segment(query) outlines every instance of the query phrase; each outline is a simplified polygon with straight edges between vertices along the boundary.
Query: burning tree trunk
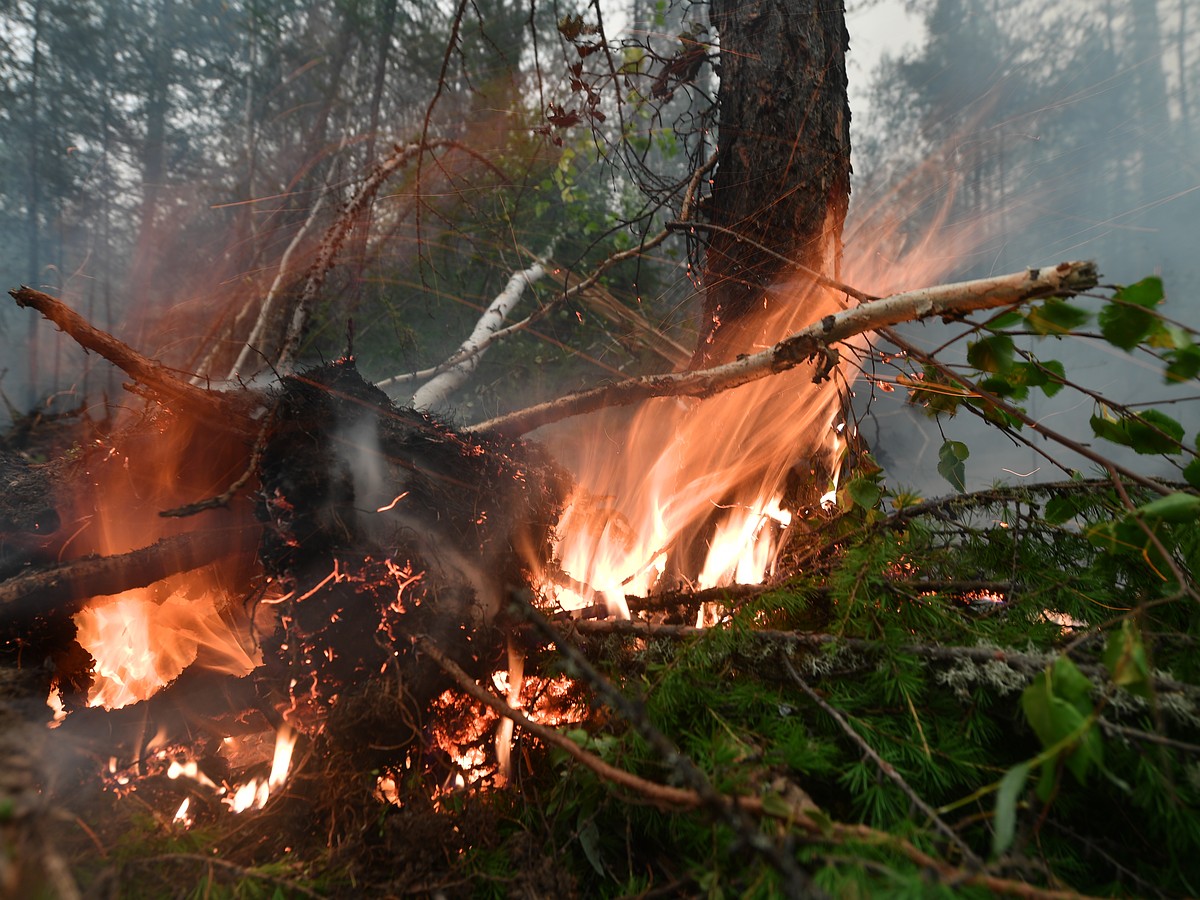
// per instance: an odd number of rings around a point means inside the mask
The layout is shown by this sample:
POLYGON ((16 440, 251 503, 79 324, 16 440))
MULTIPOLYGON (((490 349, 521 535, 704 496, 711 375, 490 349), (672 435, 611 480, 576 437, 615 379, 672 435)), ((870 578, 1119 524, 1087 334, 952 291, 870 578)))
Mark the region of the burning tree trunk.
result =
MULTIPOLYGON (((704 315, 693 368, 726 361, 755 342, 767 288, 792 271, 788 258, 814 271, 836 277, 850 189, 849 113, 845 57, 848 41, 842 4, 766 0, 752 4, 715 0, 710 15, 721 36, 718 160, 711 196, 702 209, 714 227, 707 244, 704 315)), ((783 337, 781 333, 767 336, 770 343, 783 337)))

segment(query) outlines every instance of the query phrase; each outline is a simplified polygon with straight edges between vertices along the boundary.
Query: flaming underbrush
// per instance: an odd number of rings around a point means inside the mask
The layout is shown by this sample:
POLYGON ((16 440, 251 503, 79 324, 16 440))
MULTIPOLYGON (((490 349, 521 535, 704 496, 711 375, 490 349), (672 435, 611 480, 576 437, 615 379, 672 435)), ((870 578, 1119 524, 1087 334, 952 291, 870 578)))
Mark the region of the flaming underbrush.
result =
MULTIPOLYGON (((112 878, 128 896, 260 896, 437 894, 457 896, 781 896, 796 886, 753 842, 759 832, 778 837, 813 878, 809 886, 833 896, 987 896, 1023 885, 1036 897, 1064 882, 1087 894, 1194 894, 1200 875, 1194 848, 1200 844, 1200 661, 1193 651, 1200 619, 1195 602, 1149 549, 1105 543, 1103 533, 1129 516, 1110 482, 1080 480, 977 492, 925 504, 879 487, 900 509, 856 508, 811 519, 809 538, 786 563, 799 574, 773 589, 733 588, 703 596, 716 604, 717 626, 699 631, 676 611, 639 630, 600 621, 574 635, 596 671, 533 648, 525 673, 570 678, 576 715, 557 732, 593 758, 657 784, 690 789, 689 761, 720 798, 752 798, 751 817, 721 817, 699 800, 689 808, 602 777, 566 749, 517 731, 511 778, 502 790, 489 778, 458 784, 412 769, 395 805, 377 797, 371 778, 343 767, 336 752, 301 762, 288 791, 245 820, 218 819, 190 833, 113 800, 112 829, 128 829, 114 850, 109 830, 95 836, 95 886, 112 878), (602 680, 630 699, 620 709, 607 705, 602 680), (322 784, 321 816, 312 817, 311 784, 322 784), (654 735, 666 735, 680 754, 665 757, 654 735), (971 859, 993 863, 985 877, 971 859)), ((1200 550, 1194 529, 1167 524, 1154 532, 1165 552, 1188 563, 1200 550)), ((1149 498, 1131 489, 1128 498, 1145 508, 1149 498)), ((74 835, 80 854, 91 843, 74 835)))

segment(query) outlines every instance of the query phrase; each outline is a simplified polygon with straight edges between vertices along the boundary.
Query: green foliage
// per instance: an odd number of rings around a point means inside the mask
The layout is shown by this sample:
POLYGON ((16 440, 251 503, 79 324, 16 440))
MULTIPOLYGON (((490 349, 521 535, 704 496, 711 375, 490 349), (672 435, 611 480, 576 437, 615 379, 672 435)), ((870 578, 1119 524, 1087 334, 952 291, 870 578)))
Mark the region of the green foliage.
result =
POLYGON ((946 440, 939 451, 938 472, 960 493, 965 491, 965 461, 971 454, 966 444, 958 441, 946 440))
POLYGON ((1150 338, 1155 330, 1162 327, 1153 311, 1164 297, 1162 280, 1156 277, 1150 277, 1131 285, 1119 289, 1109 303, 1101 310, 1098 319, 1103 337, 1114 345, 1128 351, 1150 338))

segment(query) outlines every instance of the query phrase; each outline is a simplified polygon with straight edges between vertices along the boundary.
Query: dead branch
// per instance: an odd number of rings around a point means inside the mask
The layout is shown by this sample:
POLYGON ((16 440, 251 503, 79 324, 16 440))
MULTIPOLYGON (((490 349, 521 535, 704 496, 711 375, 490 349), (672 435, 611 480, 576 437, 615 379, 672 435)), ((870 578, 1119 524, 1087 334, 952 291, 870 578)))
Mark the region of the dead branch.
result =
POLYGON ((393 173, 404 166, 415 156, 419 164, 425 153, 438 149, 451 148, 464 152, 481 161, 504 177, 494 164, 477 152, 450 140, 424 141, 394 146, 392 154, 380 161, 339 215, 322 240, 316 259, 310 268, 301 294, 292 307, 289 324, 276 361, 278 368, 286 365, 298 349, 312 308, 328 274, 332 268, 343 244, 354 224, 359 221, 378 191, 393 173))
MULTIPOLYGON (((331 187, 326 184, 302 226, 296 233, 282 255, 277 272, 261 304, 258 316, 238 356, 226 377, 231 382, 239 378, 249 364, 251 356, 262 340, 273 309, 291 272, 291 260, 297 249, 307 238, 314 226, 332 191, 331 187)), ((234 322, 234 328, 250 308, 248 305, 234 322)), ((200 371, 206 371, 208 359, 200 371)), ((214 354, 219 345, 214 341, 214 354)))
MULTIPOLYGON (((777 798, 784 801, 785 813, 777 802, 768 805, 761 797, 740 795, 723 798, 732 808, 761 819, 777 819, 790 828, 798 828, 815 841, 834 843, 857 843, 891 847, 912 861, 934 873, 944 884, 969 884, 983 887, 994 893, 1036 900, 1084 900, 1085 896, 1070 890, 1045 889, 1019 881, 995 876, 975 868, 957 868, 924 852, 908 841, 866 826, 830 821, 802 790, 791 790, 777 798)), ((533 721, 481 686, 427 638, 417 638, 416 643, 464 692, 547 744, 559 748, 604 780, 633 791, 646 802, 666 808, 681 810, 701 808, 708 805, 699 790, 659 784, 609 764, 557 731, 533 721)))
POLYGON ((19 306, 33 308, 56 325, 84 349, 94 351, 130 376, 139 385, 151 392, 157 402, 194 415, 206 421, 218 423, 223 430, 241 433, 251 433, 252 415, 261 398, 249 392, 225 393, 207 390, 192 384, 161 363, 144 356, 111 335, 93 326, 59 299, 25 286, 9 292, 19 306))
POLYGON ((573 675, 583 680, 605 704, 633 727, 659 755, 678 780, 695 792, 701 804, 735 833, 750 848, 777 870, 791 892, 806 896, 816 896, 808 874, 798 867, 794 858, 757 829, 738 803, 716 789, 708 777, 650 720, 642 703, 630 699, 607 678, 595 668, 584 653, 545 618, 541 612, 526 601, 521 610, 525 619, 543 639, 553 644, 570 666, 573 675))
POLYGON ((0 584, 0 612, 6 618, 45 613, 55 609, 72 611, 91 597, 112 595, 149 585, 169 576, 202 567, 238 552, 245 542, 253 540, 251 530, 226 529, 192 532, 163 539, 147 547, 113 556, 90 556, 18 575, 0 584))
POLYGON ((856 335, 908 321, 916 321, 935 316, 961 316, 974 311, 1009 306, 1044 297, 1073 294, 1096 287, 1098 277, 1094 262, 1065 262, 1052 269, 1032 269, 1010 275, 934 287, 904 293, 868 303, 822 319, 764 351, 707 369, 639 377, 573 394, 477 424, 469 430, 495 430, 519 435, 555 421, 606 407, 632 404, 655 397, 672 396, 706 397, 797 366, 820 355, 832 356, 833 345, 856 335))

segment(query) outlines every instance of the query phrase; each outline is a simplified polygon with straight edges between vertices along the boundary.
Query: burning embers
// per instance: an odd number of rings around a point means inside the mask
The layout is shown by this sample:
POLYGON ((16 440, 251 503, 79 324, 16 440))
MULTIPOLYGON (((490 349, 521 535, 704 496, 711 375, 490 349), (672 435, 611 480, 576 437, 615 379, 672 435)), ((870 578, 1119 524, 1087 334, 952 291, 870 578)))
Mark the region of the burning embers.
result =
MULTIPOLYGON (((494 768, 495 717, 463 701, 458 709, 471 728, 450 729, 440 721, 451 713, 440 700, 452 682, 413 646, 418 639, 431 642, 481 681, 506 666, 503 620, 513 592, 533 593, 532 571, 545 564, 566 481, 544 457, 519 442, 459 433, 427 415, 395 407, 344 361, 283 380, 262 423, 262 445, 256 461, 259 533, 247 528, 247 505, 239 498, 230 510, 205 511, 201 520, 228 523, 236 565, 204 565, 110 597, 94 597, 75 615, 79 642, 95 660, 89 691, 65 703, 67 731, 83 734, 100 721, 122 747, 106 768, 105 783, 121 793, 153 779, 190 786, 190 800, 173 799, 177 822, 188 824, 215 798, 234 811, 261 808, 282 786, 295 740, 307 740, 307 756, 327 766, 334 758, 352 771, 401 773, 429 766, 433 752, 454 763, 463 784, 494 768), (257 549, 258 574, 243 561, 257 549), (269 772, 263 744, 276 747, 269 772), (163 734, 146 744, 145 735, 162 726, 163 734)), ((66 520, 83 524, 75 535, 64 529, 63 553, 123 554, 195 525, 193 520, 162 519, 159 511, 218 494, 240 474, 235 460, 207 452, 192 429, 179 444, 168 441, 175 424, 166 416, 132 439, 101 445, 86 462, 89 488, 74 500, 66 520)), ((536 679, 518 680, 512 700, 531 704, 553 692, 536 679)))

